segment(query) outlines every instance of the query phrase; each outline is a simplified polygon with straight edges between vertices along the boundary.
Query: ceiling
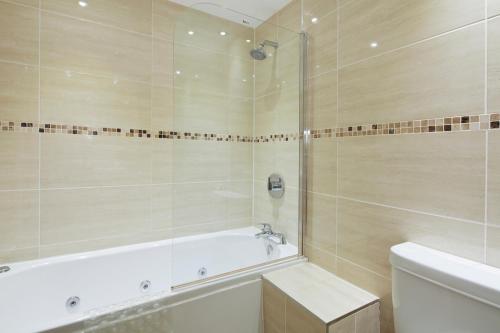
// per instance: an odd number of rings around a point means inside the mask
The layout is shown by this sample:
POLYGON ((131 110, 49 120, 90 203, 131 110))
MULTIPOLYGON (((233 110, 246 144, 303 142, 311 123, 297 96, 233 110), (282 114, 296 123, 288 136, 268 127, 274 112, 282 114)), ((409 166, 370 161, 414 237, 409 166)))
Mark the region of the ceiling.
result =
POLYGON ((258 26, 290 2, 292 0, 214 0, 210 1, 190 0, 171 0, 171 1, 185 6, 192 7, 198 10, 242 24, 254 27, 258 26))

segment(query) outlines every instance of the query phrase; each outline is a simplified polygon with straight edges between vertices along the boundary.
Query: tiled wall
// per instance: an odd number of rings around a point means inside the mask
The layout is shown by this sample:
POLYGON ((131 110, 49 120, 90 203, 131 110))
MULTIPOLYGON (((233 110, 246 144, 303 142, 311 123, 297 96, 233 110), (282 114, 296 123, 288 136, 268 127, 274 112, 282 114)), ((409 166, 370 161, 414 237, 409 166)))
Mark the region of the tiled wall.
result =
POLYGON ((309 103, 314 138, 309 159, 310 172, 306 253, 315 262, 381 297, 382 301, 382 332, 393 332, 391 296, 391 276, 388 258, 390 246, 405 241, 411 241, 491 265, 500 267, 500 210, 496 208, 500 197, 499 172, 500 134, 498 127, 500 108, 500 1, 457 1, 345 0, 341 1, 303 0, 303 25, 311 36, 309 103))
POLYGON ((89 1, 87 7, 78 6, 78 1, 56 0, 0 0, 0 262, 12 261, 100 248, 163 238, 250 225, 252 221, 253 151, 249 138, 253 133, 253 62, 248 55, 254 33, 252 29, 175 5, 165 0, 133 0, 89 1))

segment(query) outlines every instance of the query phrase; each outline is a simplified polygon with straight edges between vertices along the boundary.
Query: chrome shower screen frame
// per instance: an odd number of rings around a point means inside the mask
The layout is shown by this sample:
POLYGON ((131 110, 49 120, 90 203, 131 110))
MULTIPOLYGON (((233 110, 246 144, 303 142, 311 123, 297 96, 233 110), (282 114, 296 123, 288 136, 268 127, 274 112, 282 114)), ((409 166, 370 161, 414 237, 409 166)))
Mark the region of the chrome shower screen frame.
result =
POLYGON ((310 141, 310 136, 309 119, 307 107, 308 68, 308 36, 306 32, 302 31, 299 35, 300 41, 299 83, 299 131, 300 135, 299 148, 299 210, 298 215, 299 219, 298 224, 299 228, 298 247, 298 256, 304 256, 304 239, 306 231, 307 217, 308 169, 308 160, 310 141))

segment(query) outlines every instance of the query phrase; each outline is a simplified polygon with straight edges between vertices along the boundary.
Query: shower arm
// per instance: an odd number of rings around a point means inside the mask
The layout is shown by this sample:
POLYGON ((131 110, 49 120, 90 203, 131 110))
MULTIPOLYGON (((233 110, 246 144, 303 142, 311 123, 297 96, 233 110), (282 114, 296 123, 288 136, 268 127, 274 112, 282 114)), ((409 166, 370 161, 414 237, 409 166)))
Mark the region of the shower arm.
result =
POLYGON ((266 46, 270 46, 276 49, 278 48, 279 44, 278 42, 267 40, 265 40, 259 45, 263 47, 266 46))

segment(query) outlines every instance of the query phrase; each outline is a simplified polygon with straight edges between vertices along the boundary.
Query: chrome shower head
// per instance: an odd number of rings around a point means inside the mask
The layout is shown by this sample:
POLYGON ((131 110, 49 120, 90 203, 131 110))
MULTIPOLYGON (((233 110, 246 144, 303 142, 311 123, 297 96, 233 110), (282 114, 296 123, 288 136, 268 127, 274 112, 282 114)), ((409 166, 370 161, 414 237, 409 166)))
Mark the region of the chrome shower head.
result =
POLYGON ((267 58, 267 55, 265 51, 263 46, 262 45, 257 48, 253 49, 250 51, 250 55, 256 60, 263 60, 267 58))
POLYGON ((265 40, 258 46, 260 47, 255 48, 250 51, 250 55, 256 60, 263 60, 267 58, 267 54, 265 50, 265 46, 269 46, 273 47, 277 49, 279 45, 278 43, 273 41, 265 40))

